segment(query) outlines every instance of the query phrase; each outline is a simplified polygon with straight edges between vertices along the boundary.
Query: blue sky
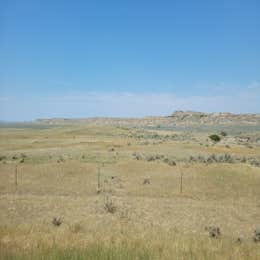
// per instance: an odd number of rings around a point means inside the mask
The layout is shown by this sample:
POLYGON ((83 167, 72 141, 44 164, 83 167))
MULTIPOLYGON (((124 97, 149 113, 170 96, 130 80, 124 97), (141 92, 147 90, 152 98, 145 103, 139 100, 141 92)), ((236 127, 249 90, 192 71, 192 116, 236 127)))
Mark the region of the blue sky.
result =
POLYGON ((31 120, 37 118, 50 117, 126 116, 167 115, 175 110, 228 111, 237 113, 252 112, 260 112, 260 0, 226 0, 210 1, 206 0, 138 1, 97 1, 81 0, 76 1, 0 0, 0 120, 31 120))

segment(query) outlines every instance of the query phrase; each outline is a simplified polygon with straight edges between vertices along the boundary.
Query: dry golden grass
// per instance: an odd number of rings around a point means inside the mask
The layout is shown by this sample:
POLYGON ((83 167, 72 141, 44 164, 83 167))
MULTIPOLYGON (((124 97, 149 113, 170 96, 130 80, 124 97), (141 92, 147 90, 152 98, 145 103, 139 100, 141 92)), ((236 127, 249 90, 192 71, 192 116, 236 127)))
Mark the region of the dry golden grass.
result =
MULTIPOLYGON (((250 152, 250 156, 260 156, 259 148, 250 149, 242 146, 234 145, 228 150, 220 145, 206 147, 193 142, 167 140, 157 144, 140 145, 140 140, 129 137, 129 132, 136 131, 121 128, 89 126, 73 127, 66 127, 43 129, 0 129, 0 154, 8 157, 0 162, 0 235, 1 247, 6 256, 14 254, 13 248, 31 249, 40 245, 53 247, 53 242, 59 248, 83 248, 98 243, 111 250, 117 246, 122 252, 147 249, 150 255, 146 259, 257 259, 259 255, 259 245, 252 242, 253 230, 260 225, 260 168, 240 163, 232 164, 216 163, 208 164, 177 162, 177 166, 170 166, 160 161, 134 160, 132 156, 134 152, 146 154, 162 154, 179 158, 187 158, 191 155, 219 153, 227 152, 241 156, 250 152), (219 226, 222 233, 221 239, 216 241, 208 238, 205 227, 212 224, 219 226), (104 208, 107 198, 115 205, 115 210, 112 214, 104 208), (53 217, 60 217, 63 223, 57 228, 52 223, 53 217), (183 172, 183 192, 180 194, 180 172, 183 172), (25 161, 19 164, 21 152, 26 155, 25 161), (100 169, 100 186, 98 190, 98 169, 100 169), (235 241, 240 236, 243 242, 238 245, 235 241), (145 178, 150 179, 150 184, 142 184, 145 178), (15 183, 15 170, 17 166, 17 187, 15 183), (19 159, 11 159, 15 154, 19 159)), ((95 259, 123 259, 121 258, 107 258, 94 258, 95 259)), ((205 140, 205 135, 200 134, 201 138, 205 140)))

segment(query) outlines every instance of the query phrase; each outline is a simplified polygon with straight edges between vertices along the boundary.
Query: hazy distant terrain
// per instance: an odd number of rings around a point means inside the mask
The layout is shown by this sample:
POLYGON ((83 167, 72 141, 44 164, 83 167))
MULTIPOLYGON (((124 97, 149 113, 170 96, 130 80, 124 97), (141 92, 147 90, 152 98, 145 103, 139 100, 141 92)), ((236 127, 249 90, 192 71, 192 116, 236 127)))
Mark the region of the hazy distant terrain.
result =
POLYGON ((188 111, 175 111, 172 115, 163 117, 151 117, 153 116, 142 118, 96 118, 68 119, 64 118, 44 119, 39 119, 35 122, 42 124, 47 124, 51 125, 60 124, 77 124, 82 123, 99 124, 118 125, 141 126, 162 126, 166 127, 183 126, 210 125, 220 124, 227 125, 231 125, 235 124, 242 125, 260 125, 260 114, 243 114, 221 113, 207 113, 188 111))
POLYGON ((260 259, 259 243, 253 241, 259 238, 253 232, 260 227, 260 114, 245 114, 184 112, 178 111, 167 117, 125 118, 51 119, 42 119, 32 122, 0 124, 0 259, 14 259, 19 256, 25 259, 36 259, 40 254, 52 259, 63 259, 71 253, 72 259, 260 259), (209 227, 220 228, 220 234, 216 231, 210 232, 209 227), (211 139, 210 135, 217 135, 221 140, 215 141, 211 139), (60 248, 72 251, 60 252, 60 248))

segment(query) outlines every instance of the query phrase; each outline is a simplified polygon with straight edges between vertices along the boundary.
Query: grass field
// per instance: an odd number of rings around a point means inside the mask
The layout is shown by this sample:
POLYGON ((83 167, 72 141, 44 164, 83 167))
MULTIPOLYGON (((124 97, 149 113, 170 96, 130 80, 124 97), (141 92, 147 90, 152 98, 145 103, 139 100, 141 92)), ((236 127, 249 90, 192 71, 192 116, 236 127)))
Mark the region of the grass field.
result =
POLYGON ((48 127, 28 127, 5 126, 0 129, 0 259, 260 259, 260 243, 253 243, 253 231, 260 226, 260 168, 245 162, 228 163, 224 162, 202 163, 189 161, 190 156, 205 156, 227 154, 236 157, 250 157, 260 159, 260 146, 249 147, 231 142, 234 136, 229 136, 217 145, 207 140, 211 130, 196 131, 186 134, 179 130, 162 129, 146 129, 85 125, 48 127), (211 238, 204 227, 212 225, 219 227, 222 235, 217 239, 211 238), (175 161, 176 165, 171 165, 162 160, 150 160, 144 159, 152 155, 162 155, 175 161), (54 217, 61 219, 61 225, 55 226, 52 222, 54 217), (136 160, 133 154, 142 154, 142 160, 136 160), (173 134, 179 138, 165 138, 173 134), (236 242, 239 237, 241 242, 236 242))

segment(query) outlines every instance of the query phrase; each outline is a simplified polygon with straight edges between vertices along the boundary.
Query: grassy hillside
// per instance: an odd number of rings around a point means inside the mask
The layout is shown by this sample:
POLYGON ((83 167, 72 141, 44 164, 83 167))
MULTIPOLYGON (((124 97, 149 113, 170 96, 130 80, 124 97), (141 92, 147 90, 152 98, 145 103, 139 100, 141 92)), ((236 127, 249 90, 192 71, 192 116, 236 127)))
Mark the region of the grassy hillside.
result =
POLYGON ((259 132, 244 131, 238 136, 230 132, 217 143, 210 141, 208 136, 213 133, 221 134, 213 128, 202 131, 198 129, 187 133, 177 129, 156 129, 83 124, 46 127, 20 127, 12 126, 0 128, 0 259, 200 259, 256 259, 260 257, 259 243, 253 243, 253 232, 260 224, 260 168, 257 163, 260 157, 260 147, 256 140, 259 132), (220 228, 221 234, 217 239, 209 237, 209 232, 204 228, 212 225, 220 228), (58 227, 52 223, 54 218, 60 219, 61 223, 58 227), (248 144, 242 140, 242 136, 250 136, 248 144))

